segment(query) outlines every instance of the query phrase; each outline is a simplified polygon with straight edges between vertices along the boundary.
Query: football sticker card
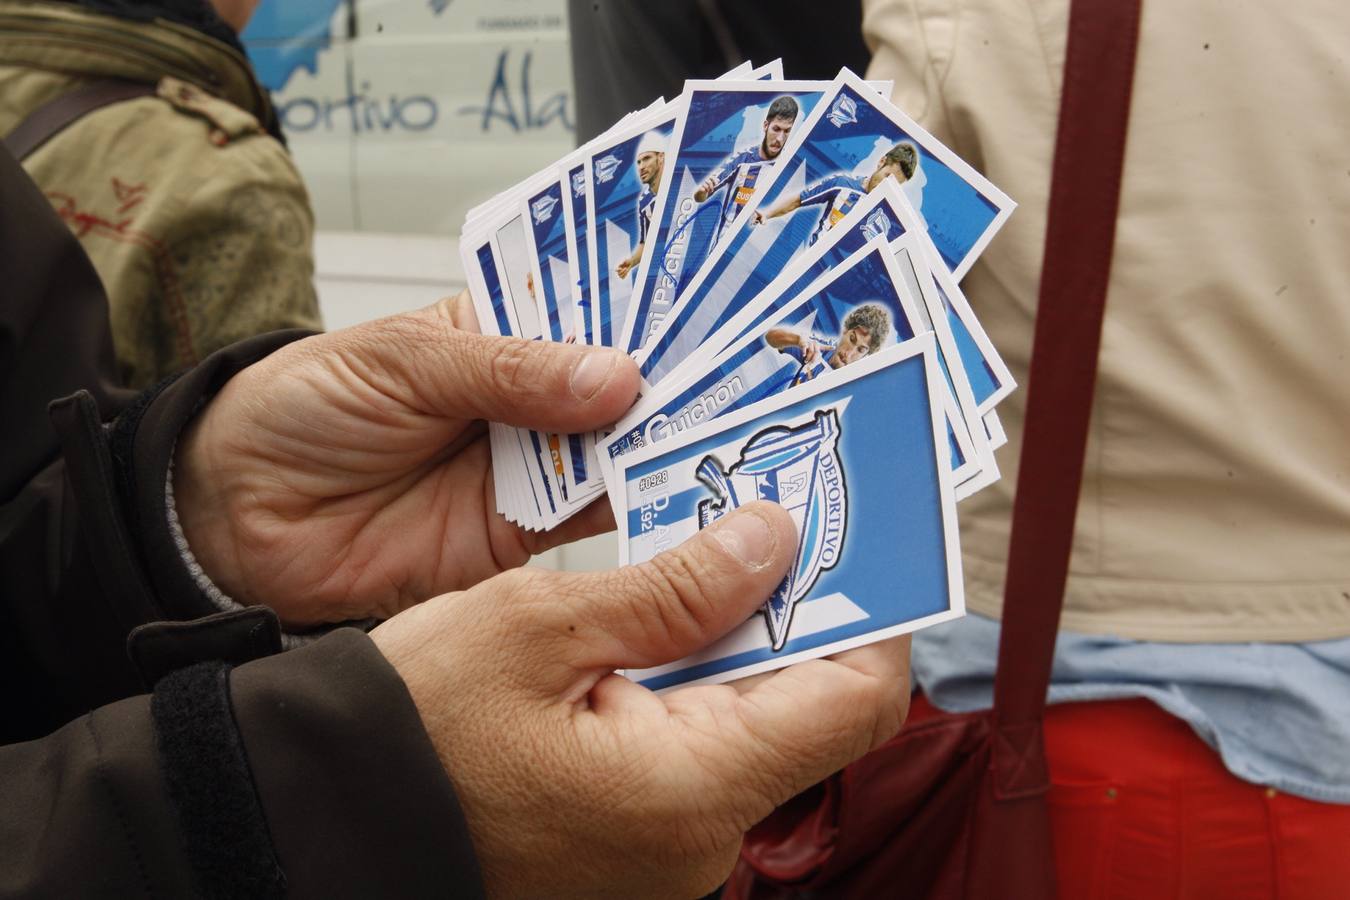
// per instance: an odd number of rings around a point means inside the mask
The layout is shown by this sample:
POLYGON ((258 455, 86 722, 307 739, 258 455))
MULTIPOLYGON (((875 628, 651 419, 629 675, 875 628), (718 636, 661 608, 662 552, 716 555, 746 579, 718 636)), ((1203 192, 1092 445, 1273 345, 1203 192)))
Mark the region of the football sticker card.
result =
POLYGON ((806 389, 759 402, 687 433, 681 441, 651 446, 620 458, 616 474, 622 490, 621 563, 639 563, 683 541, 741 505, 757 499, 770 499, 786 507, 799 528, 799 545, 788 575, 752 618, 704 651, 668 665, 624 673, 654 691, 692 684, 722 682, 852 648, 961 616, 964 606, 954 497, 939 435, 938 370, 931 336, 925 335, 815 379, 806 389))
POLYGON ((587 210, 585 216, 590 232, 588 246, 594 321, 593 330, 596 344, 617 347, 626 318, 637 272, 647 243, 651 223, 654 215, 674 119, 663 113, 659 120, 639 119, 632 127, 620 131, 619 136, 595 149, 589 156, 584 169, 587 210))
MULTIPOLYGON (((599 140, 588 144, 585 167, 590 278, 596 343, 616 347, 625 324, 639 266, 648 245, 648 233, 656 208, 670 138, 684 99, 680 98, 631 118, 599 140)), ((781 78, 781 62, 776 60, 745 75, 749 79, 781 78)))
POLYGON ((639 267, 634 294, 619 346, 630 353, 638 349, 672 306, 681 286, 699 269, 725 228, 733 223, 780 156, 796 123, 805 119, 830 83, 824 82, 717 81, 687 82, 662 176, 652 234, 654 250, 639 267))
POLYGON ((951 274, 936 261, 936 252, 929 241, 925 249, 929 255, 929 270, 935 282, 935 290, 940 300, 944 316, 948 322, 979 411, 982 415, 990 412, 1017 387, 1014 378, 974 313, 965 295, 951 274))

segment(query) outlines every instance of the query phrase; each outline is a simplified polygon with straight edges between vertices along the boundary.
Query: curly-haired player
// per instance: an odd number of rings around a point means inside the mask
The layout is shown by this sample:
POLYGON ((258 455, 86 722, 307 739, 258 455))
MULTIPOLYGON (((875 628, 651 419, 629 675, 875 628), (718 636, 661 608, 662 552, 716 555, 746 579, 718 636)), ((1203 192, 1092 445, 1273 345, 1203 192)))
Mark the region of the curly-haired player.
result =
POLYGON ((879 350, 891 330, 891 316, 880 303, 868 302, 853 308, 844 319, 842 328, 833 345, 810 334, 782 327, 768 329, 764 339, 771 347, 800 359, 801 367, 792 384, 811 379, 826 367, 836 369, 861 359, 879 350))

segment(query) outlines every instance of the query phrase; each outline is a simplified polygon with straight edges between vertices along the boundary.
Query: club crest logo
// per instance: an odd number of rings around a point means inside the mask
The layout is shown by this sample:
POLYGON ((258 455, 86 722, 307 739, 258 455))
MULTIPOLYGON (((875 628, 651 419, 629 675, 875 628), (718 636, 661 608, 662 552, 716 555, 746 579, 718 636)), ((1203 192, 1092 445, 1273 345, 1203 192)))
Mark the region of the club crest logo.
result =
POLYGON ((833 408, 816 412, 813 420, 795 428, 776 426, 756 434, 742 449, 740 460, 725 470, 715 456, 705 456, 696 469, 697 477, 715 496, 698 502, 699 528, 703 529, 743 504, 762 498, 780 503, 793 517, 801 537, 793 567, 762 607, 773 651, 781 650, 787 640, 795 607, 809 592, 823 572, 835 567, 842 552, 847 514, 847 489, 843 469, 835 447, 841 434, 839 413, 833 408))
POLYGON ((865 221, 862 226, 862 230, 866 238, 870 240, 888 234, 892 222, 883 210, 877 209, 865 221))
POLYGON ((622 162, 615 154, 611 153, 595 161, 594 166, 594 176, 597 181, 603 183, 610 181, 614 176, 622 162))
POLYGON ((583 197, 585 189, 584 172, 579 171, 572 174, 571 179, 571 185, 574 197, 583 197))
POLYGON ((546 195, 537 199, 531 204, 531 208, 534 224, 541 224, 551 218, 554 209, 559 201, 554 197, 550 195, 546 195))
POLYGON ((842 127, 847 124, 853 124, 857 122, 857 104, 850 96, 842 95, 837 98, 827 115, 828 120, 836 127, 842 127))

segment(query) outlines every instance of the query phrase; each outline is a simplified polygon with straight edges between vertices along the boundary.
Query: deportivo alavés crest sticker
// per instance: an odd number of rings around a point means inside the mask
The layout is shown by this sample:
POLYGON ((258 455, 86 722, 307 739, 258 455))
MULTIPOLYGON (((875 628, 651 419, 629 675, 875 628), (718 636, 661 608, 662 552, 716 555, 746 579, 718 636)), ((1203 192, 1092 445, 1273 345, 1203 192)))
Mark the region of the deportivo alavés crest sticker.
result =
POLYGON ((836 445, 842 433, 838 413, 832 408, 815 412, 813 420, 795 428, 776 426, 757 433, 743 448, 739 460, 726 469, 714 455, 705 456, 696 469, 699 479, 715 496, 698 502, 699 529, 705 528, 739 506, 760 499, 777 502, 792 514, 801 538, 793 567, 762 608, 774 652, 786 644, 795 607, 809 592, 823 572, 835 567, 842 553, 847 514, 847 488, 836 445))

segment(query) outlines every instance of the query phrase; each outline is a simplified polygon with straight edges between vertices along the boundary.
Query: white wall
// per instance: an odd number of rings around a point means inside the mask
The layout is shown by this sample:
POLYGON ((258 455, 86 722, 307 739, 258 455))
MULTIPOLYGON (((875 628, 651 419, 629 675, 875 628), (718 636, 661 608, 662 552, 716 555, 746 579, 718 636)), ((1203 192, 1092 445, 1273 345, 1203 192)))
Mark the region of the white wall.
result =
MULTIPOLYGON (((316 238, 316 278, 319 300, 327 328, 333 330, 425 305, 443 296, 460 291, 464 286, 456 239, 421 235, 320 231, 316 238)), ((617 559, 617 543, 613 533, 564 547, 536 557, 532 564, 577 571, 613 567, 617 559)))
POLYGON ((427 305, 444 296, 458 292, 464 288, 464 278, 458 255, 458 242, 453 238, 425 235, 322 231, 316 234, 315 248, 317 289, 326 327, 332 330, 427 305))
POLYGON ((310 189, 319 229, 457 234, 466 211, 571 150, 574 144, 570 50, 565 0, 263 0, 242 36, 261 80, 271 90, 295 160, 310 189))

